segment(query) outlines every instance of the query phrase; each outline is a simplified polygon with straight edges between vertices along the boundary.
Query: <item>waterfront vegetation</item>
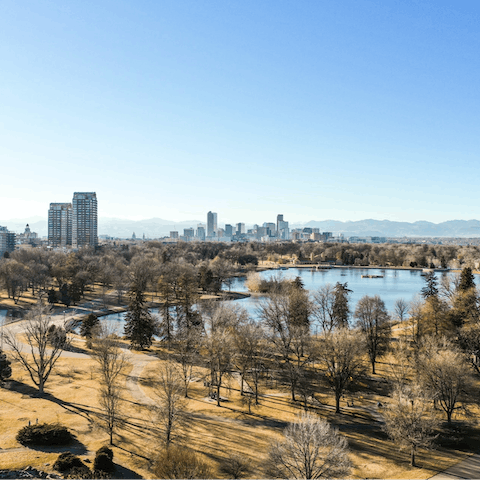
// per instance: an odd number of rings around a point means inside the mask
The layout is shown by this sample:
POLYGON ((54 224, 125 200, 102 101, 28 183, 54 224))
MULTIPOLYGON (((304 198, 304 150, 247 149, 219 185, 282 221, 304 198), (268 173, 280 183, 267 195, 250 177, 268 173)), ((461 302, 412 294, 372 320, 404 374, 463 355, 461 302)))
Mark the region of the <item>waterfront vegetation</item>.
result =
MULTIPOLYGON (((175 477, 173 458, 186 458, 177 475, 194 470, 196 475, 223 478, 288 476, 288 467, 280 463, 298 455, 296 435, 321 458, 330 447, 343 453, 328 459, 331 470, 358 478, 427 478, 480 448, 478 393, 480 385, 480 320, 479 299, 472 271, 480 260, 477 247, 394 245, 296 244, 165 244, 149 242, 137 247, 114 246, 68 253, 33 249, 15 252, 0 262, 1 304, 21 316, 39 302, 51 306, 52 323, 58 326, 45 335, 49 351, 61 351, 41 392, 28 367, 33 357, 25 348, 21 353, 4 345, 2 361, 11 363, 0 393, 1 462, 4 468, 35 467, 50 470, 59 455, 45 451, 22 449, 15 435, 29 423, 66 425, 77 441, 76 451, 93 463, 97 449, 109 442, 115 456, 116 474, 175 477), (445 267, 460 268, 459 276, 440 279, 428 272, 416 302, 397 301, 394 312, 388 312, 380 296, 365 296, 352 309, 348 284, 340 282, 307 292, 300 278, 263 280, 256 275, 257 269, 304 262, 403 266, 407 268, 445 267), (263 294, 256 322, 233 302, 218 301, 236 296, 229 289, 229 279, 236 275, 248 275, 249 290, 263 294), (114 332, 94 317, 114 308, 127 308, 128 322, 126 332, 114 332), (82 325, 78 334, 68 331, 58 335, 65 313, 82 325), (326 432, 332 443, 315 444, 317 431, 326 432), (160 310, 157 317, 149 315, 152 305, 160 310)), ((29 318, 3 327, 18 346, 29 342, 29 318)), ((302 476, 318 471, 318 464, 304 465, 302 476)))

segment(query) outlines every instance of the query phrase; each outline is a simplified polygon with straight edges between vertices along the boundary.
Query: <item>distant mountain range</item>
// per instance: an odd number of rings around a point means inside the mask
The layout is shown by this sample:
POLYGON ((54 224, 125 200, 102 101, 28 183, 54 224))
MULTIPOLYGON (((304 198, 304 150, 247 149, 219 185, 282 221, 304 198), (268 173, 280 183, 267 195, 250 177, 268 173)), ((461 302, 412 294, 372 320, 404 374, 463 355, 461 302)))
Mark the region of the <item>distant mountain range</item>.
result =
MULTIPOLYGON (((343 233, 346 237, 353 236, 417 237, 480 237, 480 220, 452 220, 436 224, 431 222, 423 221, 418 221, 414 223, 367 219, 368 220, 342 222, 333 220, 317 221, 312 221, 305 223, 291 223, 290 228, 299 228, 306 227, 319 228, 321 232, 327 231, 332 232, 336 235, 343 233)), ((113 218, 99 218, 98 235, 108 235, 121 238, 130 238, 134 232, 139 239, 144 233, 146 238, 156 238, 170 235, 170 231, 175 230, 183 235, 183 228, 195 227, 200 223, 206 225, 204 221, 196 220, 177 222, 156 218, 137 221, 113 218)), ((47 236, 48 225, 46 220, 39 217, 33 217, 29 219, 17 219, 6 221, 0 220, 0 226, 6 226, 9 230, 19 233, 23 232, 27 223, 30 225, 31 231, 37 232, 40 237, 47 236)))
POLYGON ((359 221, 343 222, 333 220, 319 221, 311 221, 303 225, 305 226, 320 229, 320 231, 329 231, 335 233, 342 233, 346 236, 351 236, 356 235, 360 236, 411 237, 476 237, 480 236, 480 220, 452 220, 436 224, 431 222, 423 221, 419 221, 411 223, 407 222, 398 222, 386 220, 378 220, 368 219, 359 221))

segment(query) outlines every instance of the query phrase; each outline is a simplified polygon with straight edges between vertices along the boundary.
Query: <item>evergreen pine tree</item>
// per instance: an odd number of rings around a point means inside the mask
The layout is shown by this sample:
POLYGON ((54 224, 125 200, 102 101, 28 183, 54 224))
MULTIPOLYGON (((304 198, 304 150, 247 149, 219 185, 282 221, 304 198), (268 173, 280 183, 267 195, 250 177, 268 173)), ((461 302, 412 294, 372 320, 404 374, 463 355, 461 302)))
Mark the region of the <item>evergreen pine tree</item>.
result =
POLYGON ((152 343, 152 338, 155 332, 155 322, 148 309, 145 303, 143 291, 136 286, 132 286, 130 293, 130 300, 128 310, 125 317, 125 324, 124 331, 126 338, 130 340, 132 347, 136 349, 143 349, 149 347, 152 343))
POLYGON ((348 295, 353 291, 347 288, 347 283, 343 283, 337 282, 334 288, 334 301, 332 309, 332 314, 335 323, 337 327, 341 327, 348 328, 348 320, 350 312, 348 302, 348 295))
POLYGON ((469 267, 465 267, 462 271, 460 277, 460 282, 458 286, 458 290, 464 292, 465 292, 475 287, 474 277, 472 273, 472 269, 469 267))

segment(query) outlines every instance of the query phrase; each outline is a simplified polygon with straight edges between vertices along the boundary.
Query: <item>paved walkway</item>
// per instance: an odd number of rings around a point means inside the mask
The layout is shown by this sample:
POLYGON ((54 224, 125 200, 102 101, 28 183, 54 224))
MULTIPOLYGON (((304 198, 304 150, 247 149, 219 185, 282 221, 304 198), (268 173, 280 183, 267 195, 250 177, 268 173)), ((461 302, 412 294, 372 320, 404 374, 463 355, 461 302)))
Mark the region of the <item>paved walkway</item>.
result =
POLYGON ((443 480, 466 479, 480 479, 480 454, 474 454, 464 460, 440 473, 433 476, 429 480, 443 480))

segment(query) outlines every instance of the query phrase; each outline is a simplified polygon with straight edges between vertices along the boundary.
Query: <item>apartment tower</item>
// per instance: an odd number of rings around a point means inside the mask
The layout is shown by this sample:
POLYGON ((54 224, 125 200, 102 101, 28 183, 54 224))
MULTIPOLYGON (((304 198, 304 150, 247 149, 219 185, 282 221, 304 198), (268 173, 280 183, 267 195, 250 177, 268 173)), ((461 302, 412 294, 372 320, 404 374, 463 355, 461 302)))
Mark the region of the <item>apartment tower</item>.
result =
POLYGON ((64 247, 72 245, 72 203, 50 203, 50 207, 48 213, 48 242, 51 247, 64 247))
POLYGON ((97 213, 97 198, 95 192, 75 192, 72 203, 72 244, 74 248, 78 248, 86 246, 96 246, 98 243, 97 226, 98 228, 97 213))

